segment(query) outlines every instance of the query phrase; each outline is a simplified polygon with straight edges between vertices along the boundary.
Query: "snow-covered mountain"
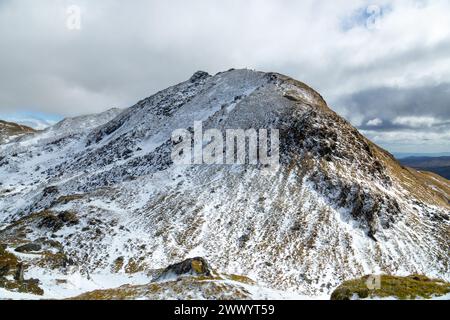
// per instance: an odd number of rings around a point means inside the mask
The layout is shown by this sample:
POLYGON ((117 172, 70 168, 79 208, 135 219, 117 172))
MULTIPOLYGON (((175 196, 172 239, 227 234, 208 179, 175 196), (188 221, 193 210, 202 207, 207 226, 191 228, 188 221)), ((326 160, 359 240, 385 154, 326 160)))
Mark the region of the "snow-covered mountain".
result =
POLYGON ((251 278, 253 287, 263 287, 266 292, 296 296, 328 296, 342 281, 372 273, 409 274, 418 273, 450 281, 450 259, 448 249, 450 238, 449 181, 401 166, 391 155, 368 140, 346 121, 333 112, 319 94, 305 84, 282 75, 245 70, 232 70, 212 76, 198 71, 187 81, 159 92, 122 111, 112 110, 90 122, 91 117, 65 120, 39 134, 0 146, 0 242, 6 245, 5 252, 25 262, 25 277, 38 278, 47 297, 67 297, 96 289, 128 284, 144 284, 150 281, 157 270, 190 257, 202 256, 220 273, 251 278), (280 134, 280 166, 271 171, 260 165, 175 165, 171 158, 173 130, 182 128, 191 130, 195 121, 202 121, 204 129, 278 129, 280 134), (31 243, 34 254, 14 252, 15 247, 31 243))

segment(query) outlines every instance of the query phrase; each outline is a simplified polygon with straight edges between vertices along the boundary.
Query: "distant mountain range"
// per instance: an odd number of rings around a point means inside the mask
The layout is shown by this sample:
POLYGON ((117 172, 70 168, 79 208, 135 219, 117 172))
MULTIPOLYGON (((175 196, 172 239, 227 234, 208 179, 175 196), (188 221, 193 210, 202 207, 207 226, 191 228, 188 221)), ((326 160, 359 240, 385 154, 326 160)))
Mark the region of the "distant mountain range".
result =
POLYGON ((450 152, 429 153, 399 153, 393 152, 392 154, 394 155, 396 159, 403 159, 413 157, 425 157, 429 158, 444 157, 450 157, 450 152))
POLYGON ((405 158, 399 160, 402 165, 406 166, 422 171, 429 171, 437 174, 447 179, 450 179, 450 156, 431 157, 425 156, 414 156, 405 158))

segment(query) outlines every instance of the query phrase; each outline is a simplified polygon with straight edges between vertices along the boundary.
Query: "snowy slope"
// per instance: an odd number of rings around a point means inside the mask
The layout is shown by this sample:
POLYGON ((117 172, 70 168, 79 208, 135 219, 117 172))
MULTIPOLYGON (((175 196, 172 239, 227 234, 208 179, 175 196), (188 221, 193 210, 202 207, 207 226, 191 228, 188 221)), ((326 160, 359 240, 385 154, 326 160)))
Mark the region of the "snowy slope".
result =
POLYGON ((275 290, 287 290, 299 295, 318 296, 327 295, 344 280, 381 272, 403 275, 417 273, 450 280, 448 194, 436 191, 409 170, 403 168, 385 151, 374 145, 328 107, 320 95, 304 84, 279 74, 240 70, 232 70, 212 76, 199 71, 187 81, 162 91, 119 113, 113 113, 90 125, 85 118, 59 123, 39 135, 0 147, 0 220, 4 229, 0 233, 0 241, 13 248, 19 244, 39 240, 43 245, 39 255, 21 257, 29 259, 27 272, 47 284, 49 277, 42 273, 87 277, 92 274, 111 274, 111 279, 120 275, 145 273, 192 256, 203 256, 221 273, 247 275, 263 287, 275 290), (194 121, 203 121, 204 129, 255 128, 276 128, 280 130, 281 165, 273 171, 257 165, 211 165, 177 166, 172 163, 170 153, 172 149, 171 134, 177 128, 192 128, 194 121), (47 251, 63 259, 56 264, 43 258, 47 251), (58 213, 72 212, 73 224, 60 219, 58 213))

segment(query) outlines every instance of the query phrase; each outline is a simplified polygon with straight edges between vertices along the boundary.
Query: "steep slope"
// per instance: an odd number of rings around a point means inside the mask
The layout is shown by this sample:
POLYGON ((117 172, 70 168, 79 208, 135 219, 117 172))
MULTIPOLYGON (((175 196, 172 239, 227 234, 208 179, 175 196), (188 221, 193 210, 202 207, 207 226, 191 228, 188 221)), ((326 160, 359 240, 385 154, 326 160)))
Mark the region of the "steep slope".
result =
POLYGON ((98 114, 92 114, 69 118, 65 118, 57 123, 41 131, 37 134, 32 136, 27 136, 20 139, 20 144, 16 145, 12 145, 7 148, 11 148, 35 145, 41 146, 45 144, 56 143, 72 138, 76 138, 86 134, 95 128, 108 122, 124 111, 118 108, 113 108, 98 114))
POLYGON ((82 133, 82 132, 86 132, 106 123, 113 119, 124 110, 117 108, 112 108, 101 113, 81 116, 70 118, 66 118, 57 123, 46 130, 47 135, 58 136, 64 136, 82 133))
POLYGON ((421 184, 427 186, 432 189, 436 192, 441 194, 442 198, 446 200, 448 205, 450 203, 450 181, 446 179, 441 176, 431 172, 422 171, 418 171, 414 169, 410 168, 406 168, 419 182, 421 184))
POLYGON ((26 126, 20 125, 15 123, 3 121, 4 120, 0 120, 0 144, 5 143, 13 139, 22 135, 34 132, 35 130, 26 126))
POLYGON ((25 140, 0 148, 0 218, 4 225, 0 241, 12 247, 32 241, 44 243, 31 258, 28 254, 29 275, 45 280, 51 264, 53 278, 69 279, 73 274, 118 276, 155 270, 192 256, 204 256, 219 272, 248 276, 264 287, 313 296, 330 294, 342 281, 381 272, 403 275, 418 273, 450 280, 448 245, 450 239, 448 189, 434 189, 428 180, 418 179, 414 171, 402 167, 392 156, 369 141, 347 122, 331 110, 319 94, 304 84, 279 74, 240 70, 232 70, 212 76, 199 71, 187 81, 162 91, 121 112, 113 119, 73 137, 69 134, 55 141, 25 140), (171 158, 173 131, 180 128, 192 130, 195 121, 203 121, 203 129, 280 129, 280 166, 268 168, 262 165, 175 165, 171 158), (56 265, 42 260, 51 253, 63 259, 56 265))

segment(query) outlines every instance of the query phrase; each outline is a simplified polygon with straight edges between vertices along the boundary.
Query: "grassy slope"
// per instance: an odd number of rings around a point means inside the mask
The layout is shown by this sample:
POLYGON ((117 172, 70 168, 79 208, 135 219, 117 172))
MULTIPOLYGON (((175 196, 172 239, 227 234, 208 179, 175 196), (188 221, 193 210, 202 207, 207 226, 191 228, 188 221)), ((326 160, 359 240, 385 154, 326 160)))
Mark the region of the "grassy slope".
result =
POLYGON ((430 279, 425 276, 419 275, 413 275, 406 277, 402 277, 387 275, 382 275, 381 277, 380 286, 377 288, 369 289, 370 285, 368 287, 367 283, 369 276, 361 277, 363 278, 347 281, 341 285, 332 293, 331 298, 333 300, 348 300, 356 298, 360 298, 364 299, 369 298, 383 298, 392 297, 400 299, 429 299, 433 297, 442 296, 450 292, 450 283, 435 279, 430 279))

